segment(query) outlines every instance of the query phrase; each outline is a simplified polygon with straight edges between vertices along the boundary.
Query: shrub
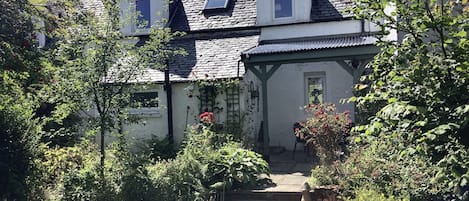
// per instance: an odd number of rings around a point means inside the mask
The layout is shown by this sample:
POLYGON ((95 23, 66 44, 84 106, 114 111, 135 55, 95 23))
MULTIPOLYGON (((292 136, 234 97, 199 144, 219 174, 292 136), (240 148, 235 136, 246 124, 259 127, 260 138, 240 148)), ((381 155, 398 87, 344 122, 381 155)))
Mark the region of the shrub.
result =
POLYGON ((371 189, 373 188, 369 186, 367 187, 363 187, 357 190, 356 189, 356 194, 355 198, 351 199, 353 198, 346 199, 349 201, 407 201, 410 199, 406 198, 397 198, 393 196, 387 196, 382 193, 376 192, 378 191, 371 189))
POLYGON ((307 144, 312 148, 310 149, 316 151, 320 159, 321 164, 331 164, 335 161, 339 160, 344 153, 344 148, 345 138, 349 133, 351 125, 351 121, 349 117, 349 112, 340 113, 336 113, 336 109, 334 104, 312 104, 305 107, 305 110, 312 116, 300 125, 304 128, 296 132, 297 135, 306 133, 305 139, 307 140, 307 144))
POLYGON ((218 134, 208 128, 204 128, 199 131, 191 130, 185 143, 184 147, 174 159, 160 161, 152 165, 146 166, 150 180, 158 191, 159 200, 208 200, 212 194, 219 190, 224 189, 229 190, 248 187, 256 184, 259 175, 264 173, 268 175, 268 165, 259 155, 251 151, 241 148, 240 144, 231 142, 229 135, 218 134))
POLYGON ((211 188, 220 189, 226 189, 226 190, 250 187, 256 185, 260 174, 269 174, 269 168, 267 162, 263 160, 260 155, 252 151, 241 148, 238 143, 228 143, 215 152, 213 159, 208 161, 208 169, 207 173, 208 177, 208 182, 211 188))

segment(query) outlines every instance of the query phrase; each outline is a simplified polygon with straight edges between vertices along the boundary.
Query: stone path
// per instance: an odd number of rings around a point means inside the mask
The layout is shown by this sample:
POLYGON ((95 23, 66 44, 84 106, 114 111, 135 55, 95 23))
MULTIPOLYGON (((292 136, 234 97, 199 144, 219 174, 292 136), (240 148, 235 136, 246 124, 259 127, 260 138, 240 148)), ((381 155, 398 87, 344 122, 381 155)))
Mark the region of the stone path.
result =
POLYGON ((252 191, 257 192, 301 192, 303 188, 303 184, 306 182, 310 175, 311 170, 313 166, 310 157, 308 157, 300 150, 298 150, 295 155, 295 159, 293 159, 293 153, 290 151, 285 151, 281 153, 271 155, 271 160, 269 164, 271 169, 271 173, 270 178, 272 180, 272 184, 257 188, 252 191))

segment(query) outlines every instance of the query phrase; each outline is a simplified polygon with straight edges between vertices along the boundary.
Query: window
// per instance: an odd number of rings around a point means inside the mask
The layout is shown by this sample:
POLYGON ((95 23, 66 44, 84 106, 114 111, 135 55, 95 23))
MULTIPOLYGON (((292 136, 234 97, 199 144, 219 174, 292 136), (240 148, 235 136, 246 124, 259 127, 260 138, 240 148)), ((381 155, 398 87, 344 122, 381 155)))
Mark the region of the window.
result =
POLYGON ((325 74, 323 73, 310 73, 305 76, 306 88, 306 94, 305 92, 307 104, 315 104, 324 103, 325 99, 325 74))
POLYGON ((227 8, 228 5, 228 1, 230 0, 206 0, 206 1, 205 5, 204 10, 217 9, 222 9, 227 8))
POLYGON ((158 107, 158 92, 136 92, 131 95, 131 105, 136 108, 142 108, 140 107, 147 108, 158 107))
POLYGON ((274 0, 274 18, 288 18, 293 16, 293 0, 274 0))
POLYGON ((206 112, 204 111, 210 112, 214 112, 215 101, 216 95, 215 87, 211 86, 206 86, 201 88, 200 89, 200 110, 198 111, 202 112, 206 112))
POLYGON ((137 23, 136 21, 137 27, 135 27, 139 29, 146 28, 150 28, 151 26, 151 0, 136 0, 136 6, 135 4, 137 19, 137 23))
POLYGON ((120 0, 120 12, 122 24, 121 31, 126 35, 148 35, 151 27, 158 28, 163 28, 166 24, 166 20, 169 16, 168 7, 168 0, 120 0))

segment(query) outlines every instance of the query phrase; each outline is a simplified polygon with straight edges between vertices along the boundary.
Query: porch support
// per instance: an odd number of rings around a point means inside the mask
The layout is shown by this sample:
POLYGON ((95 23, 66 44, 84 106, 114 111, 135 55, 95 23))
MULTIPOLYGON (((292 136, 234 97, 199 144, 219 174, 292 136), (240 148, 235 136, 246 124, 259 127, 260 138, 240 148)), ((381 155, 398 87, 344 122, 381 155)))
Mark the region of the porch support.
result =
POLYGON ((336 62, 343 68, 351 75, 353 76, 353 84, 357 84, 362 74, 364 73, 366 64, 371 60, 369 59, 364 59, 360 60, 352 60, 352 62, 350 64, 346 62, 343 60, 337 60, 336 62))
POLYGON ((263 154, 263 158, 267 161, 271 160, 270 159, 270 155, 269 151, 270 147, 269 126, 268 105, 268 95, 267 90, 268 90, 267 86, 269 78, 270 78, 281 65, 277 64, 273 65, 268 71, 266 64, 262 64, 260 65, 259 66, 259 70, 253 66, 247 66, 247 69, 251 70, 257 78, 261 81, 262 89, 262 93, 263 115, 263 154))

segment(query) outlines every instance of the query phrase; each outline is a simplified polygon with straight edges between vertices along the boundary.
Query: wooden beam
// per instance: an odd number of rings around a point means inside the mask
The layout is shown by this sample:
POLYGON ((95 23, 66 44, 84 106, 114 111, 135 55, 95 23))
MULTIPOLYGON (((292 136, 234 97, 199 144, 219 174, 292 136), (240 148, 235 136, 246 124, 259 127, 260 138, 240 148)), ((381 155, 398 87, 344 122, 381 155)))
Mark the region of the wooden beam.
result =
POLYGON ((351 75, 353 76, 354 74, 354 68, 353 66, 348 64, 343 60, 340 60, 336 61, 339 65, 351 75))

